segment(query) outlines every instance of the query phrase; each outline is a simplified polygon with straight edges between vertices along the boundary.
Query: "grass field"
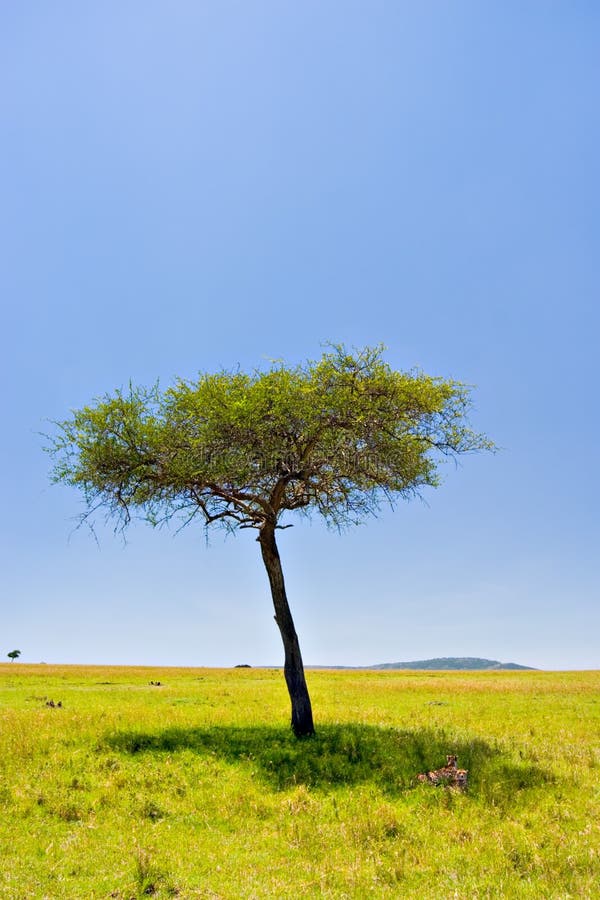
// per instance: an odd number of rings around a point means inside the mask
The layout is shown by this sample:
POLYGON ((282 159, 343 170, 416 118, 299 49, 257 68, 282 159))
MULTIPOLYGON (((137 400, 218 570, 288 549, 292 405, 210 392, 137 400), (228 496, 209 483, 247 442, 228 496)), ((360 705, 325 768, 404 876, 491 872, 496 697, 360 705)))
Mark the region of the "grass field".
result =
POLYGON ((296 742, 287 726, 288 702, 281 672, 261 669, 232 670, 32 666, 17 663, 0 665, 0 841, 0 898, 8 898, 216 898, 497 898, 600 898, 600 673, 481 672, 477 673, 317 671, 307 673, 319 732, 315 738, 296 742), (467 793, 415 784, 417 772, 441 766, 448 752, 458 752, 459 765, 470 769, 467 793))

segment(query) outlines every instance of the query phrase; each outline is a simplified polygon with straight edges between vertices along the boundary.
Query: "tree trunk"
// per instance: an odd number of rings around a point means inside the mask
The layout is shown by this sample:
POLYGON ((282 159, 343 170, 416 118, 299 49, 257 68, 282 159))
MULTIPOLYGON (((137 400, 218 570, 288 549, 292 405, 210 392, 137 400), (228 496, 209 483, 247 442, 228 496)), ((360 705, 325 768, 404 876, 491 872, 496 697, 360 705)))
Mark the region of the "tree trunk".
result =
POLYGON ((291 726, 296 736, 300 737, 314 734, 314 728, 311 703, 306 683, 298 639, 287 599, 281 562, 276 542, 274 525, 267 523, 260 528, 258 540, 261 547, 262 557, 268 574, 275 611, 275 620, 280 630, 285 652, 284 674, 291 702, 292 711, 291 726))

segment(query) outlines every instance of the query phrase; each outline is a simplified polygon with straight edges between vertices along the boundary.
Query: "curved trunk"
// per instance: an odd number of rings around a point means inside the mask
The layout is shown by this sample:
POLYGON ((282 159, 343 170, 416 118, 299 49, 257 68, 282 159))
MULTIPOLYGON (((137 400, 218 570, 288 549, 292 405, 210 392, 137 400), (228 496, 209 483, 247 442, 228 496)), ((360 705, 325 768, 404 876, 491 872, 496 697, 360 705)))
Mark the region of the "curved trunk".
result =
POLYGON ((280 630, 285 652, 284 674, 291 702, 292 712, 291 726, 296 736, 300 737, 314 734, 314 728, 311 703, 306 683, 298 639, 287 599, 281 562, 275 538, 275 530, 273 525, 269 523, 262 526, 257 539, 260 544, 263 561, 268 574, 275 611, 275 620, 280 630))

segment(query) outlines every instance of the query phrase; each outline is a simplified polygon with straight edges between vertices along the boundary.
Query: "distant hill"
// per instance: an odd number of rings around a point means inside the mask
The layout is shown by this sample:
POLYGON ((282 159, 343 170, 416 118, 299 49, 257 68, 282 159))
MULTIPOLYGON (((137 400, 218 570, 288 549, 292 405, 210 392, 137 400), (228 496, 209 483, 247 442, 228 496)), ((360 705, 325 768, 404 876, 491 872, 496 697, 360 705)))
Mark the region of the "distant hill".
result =
POLYGON ((371 666, 368 668, 377 669, 401 669, 424 670, 533 670, 532 667, 525 666, 514 663, 503 663, 498 661, 481 658, 459 657, 451 657, 405 662, 385 663, 371 666))

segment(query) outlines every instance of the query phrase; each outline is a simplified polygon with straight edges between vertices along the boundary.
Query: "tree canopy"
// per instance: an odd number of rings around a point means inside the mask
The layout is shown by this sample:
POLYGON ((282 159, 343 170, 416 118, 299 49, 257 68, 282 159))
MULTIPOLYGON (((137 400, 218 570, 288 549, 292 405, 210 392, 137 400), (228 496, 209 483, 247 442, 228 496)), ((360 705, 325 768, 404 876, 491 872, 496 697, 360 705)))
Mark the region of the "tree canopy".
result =
POLYGON ((470 389, 461 383, 415 372, 395 372, 383 361, 381 347, 350 354, 337 347, 317 361, 294 367, 275 362, 268 371, 203 373, 196 381, 180 381, 163 392, 155 385, 148 390, 131 385, 73 413, 72 418, 60 424, 52 449, 56 456, 53 479, 83 489, 88 512, 102 506, 123 525, 136 510, 154 524, 181 513, 230 526, 259 526, 266 520, 280 521, 286 512, 319 513, 329 524, 340 527, 360 522, 366 514, 376 512, 382 501, 418 494, 424 487, 439 485, 438 458, 491 447, 490 440, 472 430, 465 421, 470 402, 470 389))
MULTIPOLYGON (((381 346, 352 352, 335 345, 318 360, 295 366, 274 362, 266 370, 207 373, 192 381, 182 380, 163 391, 157 384, 150 388, 130 387, 101 397, 60 423, 49 448, 55 457, 52 478, 82 490, 86 503, 83 519, 101 508, 123 528, 136 513, 155 526, 180 516, 184 525, 198 517, 206 525, 257 529, 275 603, 277 622, 281 630, 285 611, 275 598, 287 601, 274 534, 276 528, 287 527, 292 513, 319 514, 331 526, 341 529, 377 512, 382 502, 409 497, 439 483, 438 464, 441 458, 491 448, 491 441, 469 427, 470 389, 462 383, 417 372, 394 371, 384 360, 381 346)), ((296 638, 290 614, 288 623, 291 637, 296 638)))

